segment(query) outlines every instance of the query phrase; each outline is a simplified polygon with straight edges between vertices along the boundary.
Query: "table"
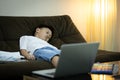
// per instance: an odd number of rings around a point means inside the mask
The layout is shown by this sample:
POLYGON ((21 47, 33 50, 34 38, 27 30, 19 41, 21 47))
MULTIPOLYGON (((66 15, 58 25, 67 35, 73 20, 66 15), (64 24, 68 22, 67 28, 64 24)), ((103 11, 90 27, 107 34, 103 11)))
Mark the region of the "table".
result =
MULTIPOLYGON (((118 73, 115 75, 101 74, 82 74, 73 76, 67 77, 56 79, 52 79, 44 77, 31 74, 32 75, 25 75, 23 76, 23 80, 120 80, 120 69, 119 69, 118 73)), ((116 64, 120 67, 120 61, 115 61, 111 62, 108 63, 111 63, 116 64)))

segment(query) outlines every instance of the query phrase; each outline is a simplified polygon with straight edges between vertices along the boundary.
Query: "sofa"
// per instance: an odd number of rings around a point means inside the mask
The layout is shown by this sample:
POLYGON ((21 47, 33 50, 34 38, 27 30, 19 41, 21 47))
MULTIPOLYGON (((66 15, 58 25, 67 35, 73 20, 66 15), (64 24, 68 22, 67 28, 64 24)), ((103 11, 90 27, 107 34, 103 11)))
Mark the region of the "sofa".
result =
MULTIPOLYGON (((58 15, 56 16, 0 16, 0 51, 5 51, 14 52, 19 51, 19 38, 24 35, 33 35, 33 32, 37 25, 38 26, 40 24, 44 24, 50 26, 52 26, 54 29, 54 33, 52 39, 48 42, 51 44, 59 48, 62 44, 77 43, 81 43, 86 42, 86 41, 79 31, 76 27, 71 18, 69 15, 58 15)), ((17 62, 11 61, 0 61, 0 78, 1 80, 6 79, 21 80, 23 79, 23 75, 30 74, 31 74, 31 71, 35 70, 39 70, 44 69, 53 68, 53 65, 50 63, 45 61, 31 60, 26 60, 24 61, 17 62)), ((120 60, 120 52, 114 52, 103 50, 98 50, 98 51, 95 62, 106 62, 120 60)))

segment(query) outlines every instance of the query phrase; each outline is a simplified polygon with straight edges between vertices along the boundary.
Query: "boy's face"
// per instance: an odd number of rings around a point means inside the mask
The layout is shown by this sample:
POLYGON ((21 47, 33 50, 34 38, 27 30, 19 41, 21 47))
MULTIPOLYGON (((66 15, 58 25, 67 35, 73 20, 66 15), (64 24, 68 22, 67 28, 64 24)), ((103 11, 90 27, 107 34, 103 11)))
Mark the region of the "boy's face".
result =
POLYGON ((48 28, 37 28, 36 31, 37 34, 36 34, 38 38, 42 39, 46 41, 50 41, 49 40, 52 36, 52 31, 48 28))

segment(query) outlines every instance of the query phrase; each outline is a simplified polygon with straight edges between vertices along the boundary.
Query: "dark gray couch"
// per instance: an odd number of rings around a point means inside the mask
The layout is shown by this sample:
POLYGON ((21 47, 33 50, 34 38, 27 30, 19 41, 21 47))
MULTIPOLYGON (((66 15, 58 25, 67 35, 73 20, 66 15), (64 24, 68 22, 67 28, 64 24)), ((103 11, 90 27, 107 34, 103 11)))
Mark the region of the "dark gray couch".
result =
MULTIPOLYGON (((19 38, 23 35, 32 35, 34 30, 36 26, 40 24, 44 24, 52 26, 55 30, 53 38, 50 41, 51 44, 59 48, 60 48, 61 45, 65 43, 67 44, 72 43, 79 43, 86 42, 86 41, 81 34, 77 29, 76 27, 69 16, 67 15, 62 15, 58 16, 50 16, 36 17, 32 16, 34 17, 25 16, 27 17, 21 16, 23 17, 19 16, 0 16, 0 50, 7 51, 19 51, 19 38)), ((31 72, 31 71, 39 69, 53 68, 53 66, 49 63, 44 61, 40 62, 41 61, 30 60, 32 61, 18 62, 0 62, 0 79, 7 79, 7 78, 15 80, 16 78, 16 80, 20 79, 21 80, 24 74, 30 74, 31 72)), ((120 53, 118 52, 112 52, 103 50, 99 50, 96 58, 96 62, 106 62, 111 61, 120 60, 120 53)))

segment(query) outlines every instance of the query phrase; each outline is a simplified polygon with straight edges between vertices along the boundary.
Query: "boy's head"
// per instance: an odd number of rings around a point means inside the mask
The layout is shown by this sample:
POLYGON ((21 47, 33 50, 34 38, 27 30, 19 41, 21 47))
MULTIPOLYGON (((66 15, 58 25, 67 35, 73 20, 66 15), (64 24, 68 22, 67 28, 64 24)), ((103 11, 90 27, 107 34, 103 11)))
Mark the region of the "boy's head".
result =
POLYGON ((51 39, 53 32, 53 28, 50 26, 44 25, 40 25, 35 29, 35 33, 34 36, 35 36, 46 41, 49 41, 51 39))

